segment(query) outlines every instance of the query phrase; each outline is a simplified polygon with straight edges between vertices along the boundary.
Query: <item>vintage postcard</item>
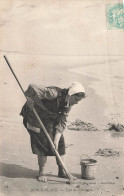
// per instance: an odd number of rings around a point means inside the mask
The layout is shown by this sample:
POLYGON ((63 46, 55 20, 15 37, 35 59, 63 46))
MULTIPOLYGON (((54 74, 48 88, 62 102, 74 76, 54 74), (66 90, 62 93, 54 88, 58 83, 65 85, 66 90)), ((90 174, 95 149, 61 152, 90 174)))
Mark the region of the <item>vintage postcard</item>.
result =
POLYGON ((124 89, 124 4, 122 0, 1 0, 0 3, 0 196, 10 195, 17 196, 61 195, 110 196, 124 196, 124 89))

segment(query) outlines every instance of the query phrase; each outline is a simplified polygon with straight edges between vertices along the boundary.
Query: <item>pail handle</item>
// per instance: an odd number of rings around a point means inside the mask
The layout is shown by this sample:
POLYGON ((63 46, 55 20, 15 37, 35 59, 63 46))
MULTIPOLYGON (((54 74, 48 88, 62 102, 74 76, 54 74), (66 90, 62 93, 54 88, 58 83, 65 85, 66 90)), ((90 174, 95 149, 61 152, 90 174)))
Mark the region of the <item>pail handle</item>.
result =
POLYGON ((84 155, 88 157, 90 159, 91 159, 88 155, 84 154, 82 154, 80 158, 80 162, 81 160, 82 155, 84 155))

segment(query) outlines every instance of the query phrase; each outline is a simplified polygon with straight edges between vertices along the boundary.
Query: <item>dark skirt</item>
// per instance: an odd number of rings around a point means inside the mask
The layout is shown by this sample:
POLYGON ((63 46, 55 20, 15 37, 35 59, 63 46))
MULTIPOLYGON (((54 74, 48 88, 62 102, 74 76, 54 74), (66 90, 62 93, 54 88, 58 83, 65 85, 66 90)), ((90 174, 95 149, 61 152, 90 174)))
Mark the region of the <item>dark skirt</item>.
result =
MULTIPOLYGON (((30 134, 31 144, 32 153, 35 154, 43 156, 55 156, 55 153, 51 146, 42 129, 40 129, 40 133, 37 133, 31 130, 27 129, 27 123, 26 119, 23 119, 23 123, 29 134, 30 134)), ((55 124, 54 120, 42 120, 43 123, 49 135, 52 140, 53 141, 54 141, 55 133, 55 124)), ((64 155, 65 153, 65 143, 63 134, 62 134, 60 139, 58 147, 58 151, 60 155, 64 155)))

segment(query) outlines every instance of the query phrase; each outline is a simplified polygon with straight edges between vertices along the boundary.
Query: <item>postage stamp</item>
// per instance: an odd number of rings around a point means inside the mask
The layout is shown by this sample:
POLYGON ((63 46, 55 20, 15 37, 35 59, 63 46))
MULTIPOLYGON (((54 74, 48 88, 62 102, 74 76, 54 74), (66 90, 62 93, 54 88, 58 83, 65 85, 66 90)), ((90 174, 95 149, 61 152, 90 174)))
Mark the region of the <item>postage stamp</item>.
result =
POLYGON ((116 4, 112 5, 107 5, 106 8, 107 19, 108 29, 112 30, 115 29, 124 29, 124 5, 122 4, 116 4))

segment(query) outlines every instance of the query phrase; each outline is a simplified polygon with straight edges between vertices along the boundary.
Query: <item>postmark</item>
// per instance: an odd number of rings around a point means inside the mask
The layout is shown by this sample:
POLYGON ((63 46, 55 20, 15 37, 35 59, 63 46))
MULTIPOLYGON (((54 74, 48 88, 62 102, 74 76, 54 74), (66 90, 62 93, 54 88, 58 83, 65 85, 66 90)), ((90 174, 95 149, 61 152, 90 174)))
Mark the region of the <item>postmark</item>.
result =
POLYGON ((113 5, 107 5, 106 8, 107 24, 109 30, 120 29, 124 29, 124 5, 122 4, 115 4, 113 5))

